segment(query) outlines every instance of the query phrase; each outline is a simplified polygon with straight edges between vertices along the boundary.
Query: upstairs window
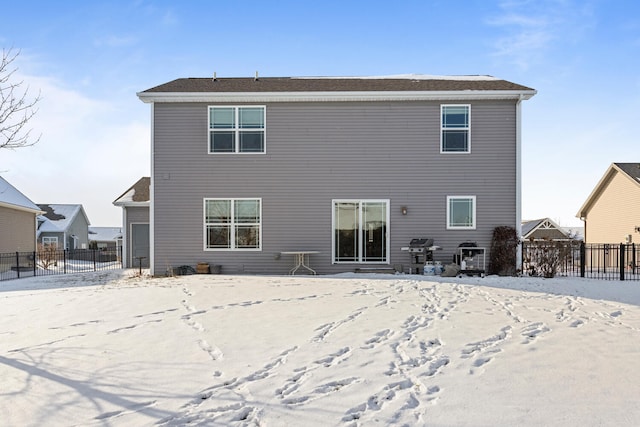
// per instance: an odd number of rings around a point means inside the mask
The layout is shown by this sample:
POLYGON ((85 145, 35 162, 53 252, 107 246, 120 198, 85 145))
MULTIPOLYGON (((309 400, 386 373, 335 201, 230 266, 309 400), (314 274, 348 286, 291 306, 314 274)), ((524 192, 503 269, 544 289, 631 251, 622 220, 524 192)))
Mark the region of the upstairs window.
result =
POLYGON ((441 105, 441 153, 455 152, 460 153, 470 153, 470 105, 441 105))
POLYGON ((447 229, 476 229, 476 196, 447 196, 447 229))
POLYGON ((265 106, 248 106, 244 107, 226 106, 209 106, 209 153, 265 153, 265 106))

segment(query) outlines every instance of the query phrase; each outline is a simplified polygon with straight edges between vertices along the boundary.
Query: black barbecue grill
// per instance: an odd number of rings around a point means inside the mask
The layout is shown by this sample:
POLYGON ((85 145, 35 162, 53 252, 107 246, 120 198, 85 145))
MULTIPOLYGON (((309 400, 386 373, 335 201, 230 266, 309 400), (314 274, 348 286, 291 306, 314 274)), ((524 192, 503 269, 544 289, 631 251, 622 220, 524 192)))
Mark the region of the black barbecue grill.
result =
POLYGON ((465 274, 469 276, 478 275, 484 278, 485 270, 485 248, 479 247, 476 242, 463 242, 457 247, 457 252, 454 256, 453 261, 460 266, 459 277, 465 274))
POLYGON ((410 241, 408 249, 410 260, 410 273, 413 273, 420 274, 424 268, 425 262, 433 262, 433 253, 432 249, 434 241, 433 239, 423 238, 415 238, 410 241))
POLYGON ((409 248, 409 253, 422 253, 427 251, 427 248, 433 246, 433 239, 421 238, 415 238, 410 241, 409 248))

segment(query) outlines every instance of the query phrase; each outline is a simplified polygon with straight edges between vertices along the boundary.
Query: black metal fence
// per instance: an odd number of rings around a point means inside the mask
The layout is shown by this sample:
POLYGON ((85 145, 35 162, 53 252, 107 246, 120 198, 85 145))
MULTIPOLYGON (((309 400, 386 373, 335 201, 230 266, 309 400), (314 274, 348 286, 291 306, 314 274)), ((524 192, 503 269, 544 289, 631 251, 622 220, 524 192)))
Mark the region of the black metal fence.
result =
POLYGON ((633 244, 588 244, 576 241, 536 241, 522 243, 522 274, 530 276, 540 276, 544 277, 565 276, 581 277, 608 280, 640 280, 640 245, 633 244))
POLYGON ((88 249, 60 250, 52 248, 46 248, 40 251, 26 252, 0 253, 0 281, 28 277, 66 274, 121 269, 122 263, 121 248, 104 250, 98 249, 88 249))

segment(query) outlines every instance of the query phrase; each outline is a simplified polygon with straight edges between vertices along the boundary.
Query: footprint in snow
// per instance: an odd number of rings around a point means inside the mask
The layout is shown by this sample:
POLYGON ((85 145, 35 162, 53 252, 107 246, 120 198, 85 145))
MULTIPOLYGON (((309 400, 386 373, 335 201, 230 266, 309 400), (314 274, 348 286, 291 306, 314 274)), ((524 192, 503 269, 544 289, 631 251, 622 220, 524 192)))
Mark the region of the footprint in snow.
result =
POLYGON ((529 325, 523 328, 521 334, 525 339, 524 344, 529 344, 543 334, 544 334, 552 330, 547 325, 542 322, 537 322, 529 325))
MULTIPOLYGON (((391 383, 386 386, 379 392, 369 397, 366 402, 349 409, 341 420, 346 422, 351 421, 361 420, 364 415, 369 411, 380 411, 388 403, 406 395, 406 392, 421 386, 410 379, 407 379, 402 381, 391 383)), ((419 406, 419 402, 411 392, 408 399, 403 406, 407 408, 419 406)), ((437 385, 427 388, 427 395, 433 395, 439 393, 440 389, 437 385)))
POLYGON ((387 296, 379 300, 378 304, 376 304, 376 307, 387 306, 388 306, 391 300, 391 298, 387 296))
POLYGON ((578 319, 571 323, 570 326, 575 328, 580 327, 584 325, 584 321, 578 319))
POLYGON ((292 377, 288 379, 284 386, 275 390, 275 395, 283 399, 296 392, 300 387, 311 375, 305 368, 299 372, 292 377))
POLYGON ((217 361, 215 360, 220 360, 223 358, 223 354, 221 350, 217 347, 213 347, 210 345, 204 340, 199 340, 198 343, 201 349, 208 353, 212 360, 217 361))
POLYGON ((344 347, 336 352, 327 356, 327 357, 317 360, 313 363, 325 365, 325 367, 329 367, 336 364, 340 363, 345 360, 350 356, 351 351, 351 347, 344 347))
POLYGON ((300 396, 301 397, 287 398, 283 399, 283 403, 289 405, 297 405, 305 403, 335 392, 339 391, 344 388, 358 382, 361 382, 361 379, 356 377, 352 377, 329 382, 316 387, 310 395, 300 396))
POLYGON ((490 338, 472 343, 467 344, 462 351, 462 358, 467 358, 472 357, 476 353, 489 351, 491 349, 497 346, 506 340, 510 338, 512 328, 509 324, 501 329, 499 333, 490 338))
POLYGON ((361 346, 362 349, 372 349, 388 339, 393 335, 393 331, 390 329, 385 329, 375 334, 375 336, 369 340, 365 341, 365 345, 361 346))
POLYGON ((432 377, 439 373, 443 367, 447 366, 450 362, 449 358, 445 356, 441 356, 430 363, 427 369, 421 376, 432 377))
POLYGON ((485 370, 476 371, 476 368, 480 368, 487 364, 493 360, 491 357, 480 357, 473 362, 472 367, 469 371, 469 375, 474 375, 480 373, 481 373, 485 370))

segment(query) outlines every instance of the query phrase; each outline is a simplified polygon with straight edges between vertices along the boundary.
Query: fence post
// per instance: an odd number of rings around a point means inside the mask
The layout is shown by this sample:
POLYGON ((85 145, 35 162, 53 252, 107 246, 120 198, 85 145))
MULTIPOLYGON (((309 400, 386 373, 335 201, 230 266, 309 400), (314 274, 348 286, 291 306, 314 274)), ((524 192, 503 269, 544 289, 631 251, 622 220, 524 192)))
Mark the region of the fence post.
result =
POLYGON ((619 261, 620 279, 622 282, 625 278, 624 274, 625 272, 625 253, 626 245, 622 243, 620 243, 619 253, 619 261))
POLYGON ((19 252, 16 252, 16 266, 17 278, 20 278, 20 269, 19 256, 19 252))
POLYGON ((96 260, 96 250, 94 249, 92 249, 93 264, 94 268, 94 272, 97 271, 96 260))
POLYGON ((585 263, 586 265, 586 246, 584 241, 580 241, 580 277, 584 278, 585 276, 585 272, 586 268, 585 263))
POLYGON ((67 272, 67 249, 64 249, 63 252, 63 271, 65 275, 67 272))
POLYGON ((33 275, 35 278, 37 271, 37 257, 36 259, 37 254, 35 250, 33 253, 33 275))

